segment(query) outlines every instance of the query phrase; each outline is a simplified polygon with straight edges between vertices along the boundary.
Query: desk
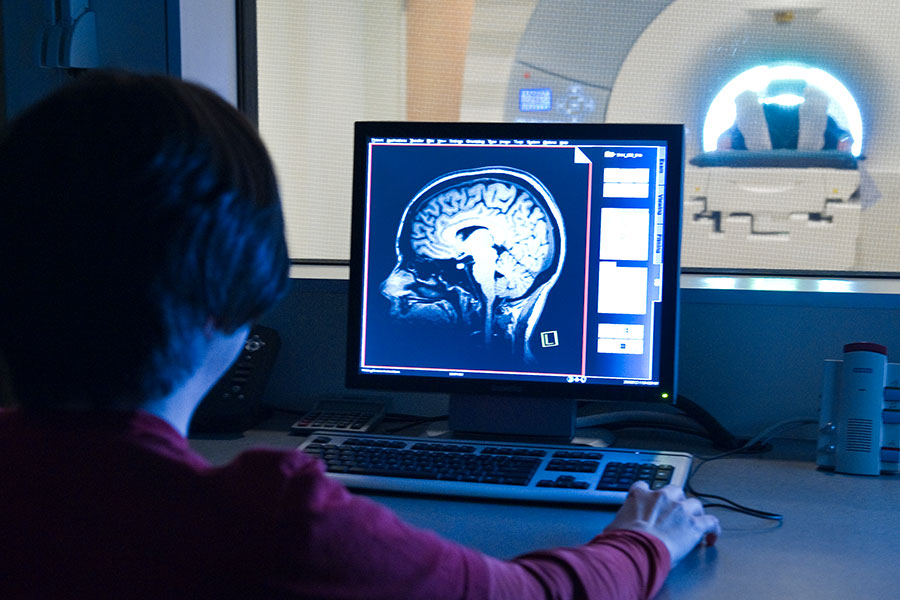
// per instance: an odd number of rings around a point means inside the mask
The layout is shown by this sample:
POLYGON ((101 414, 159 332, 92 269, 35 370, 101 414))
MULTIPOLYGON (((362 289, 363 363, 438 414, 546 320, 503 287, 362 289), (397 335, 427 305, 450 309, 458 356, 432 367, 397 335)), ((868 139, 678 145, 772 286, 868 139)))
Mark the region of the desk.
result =
MULTIPOLYGON (((776 440, 772 451, 762 456, 731 458, 709 463, 700 470, 693 484, 698 490, 718 494, 754 507, 784 514, 782 526, 720 509, 709 510, 720 518, 724 534, 715 548, 699 548, 674 569, 657 599, 726 600, 752 599, 882 600, 900 598, 900 476, 871 477, 840 475, 815 470, 813 441, 776 440)), ((494 556, 508 558, 538 548, 574 545, 587 541, 610 522, 614 512, 602 509, 520 505, 378 494, 370 496, 395 511, 407 521, 494 556)), ((243 450, 260 445, 293 448, 302 440, 286 434, 291 418, 283 414, 242 435, 191 439, 192 447, 215 464, 225 463, 243 450)), ((713 450, 680 437, 664 438, 664 434, 653 439, 621 438, 616 445, 691 450, 698 455, 713 454, 713 450)))

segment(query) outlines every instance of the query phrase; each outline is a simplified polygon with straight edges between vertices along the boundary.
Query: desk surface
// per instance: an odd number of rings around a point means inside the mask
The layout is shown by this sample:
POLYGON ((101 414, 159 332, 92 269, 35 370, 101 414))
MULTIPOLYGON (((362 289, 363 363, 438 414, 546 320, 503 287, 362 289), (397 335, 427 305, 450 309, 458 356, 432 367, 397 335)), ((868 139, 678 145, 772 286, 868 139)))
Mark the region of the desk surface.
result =
MULTIPOLYGON (((776 440, 773 450, 765 455, 730 458, 707 463, 692 482, 697 490, 719 494, 752 507, 784 514, 781 525, 714 508, 709 510, 720 518, 724 533, 716 547, 697 549, 673 570, 657 599, 817 598, 822 600, 895 599, 900 595, 900 476, 871 477, 840 475, 815 470, 813 441, 776 440)), ((537 548, 575 545, 585 542, 611 522, 612 510, 468 501, 379 494, 370 496, 395 511, 407 521, 494 556, 506 559, 537 548)), ((242 435, 192 439, 190 445, 216 465, 226 462, 242 451, 255 446, 296 447, 302 439, 286 434, 290 418, 282 415, 242 435)), ((622 439, 616 445, 688 449, 699 455, 715 453, 705 446, 684 446, 684 440, 673 438, 653 442, 622 439)))

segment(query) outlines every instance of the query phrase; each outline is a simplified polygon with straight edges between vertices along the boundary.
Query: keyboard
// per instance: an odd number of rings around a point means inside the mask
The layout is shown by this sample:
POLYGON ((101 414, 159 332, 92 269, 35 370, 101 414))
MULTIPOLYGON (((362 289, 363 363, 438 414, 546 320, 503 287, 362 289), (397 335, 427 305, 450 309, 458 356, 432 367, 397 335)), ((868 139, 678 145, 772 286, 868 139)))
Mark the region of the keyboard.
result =
POLYGON ((585 504, 621 504, 634 481, 645 481, 654 490, 671 483, 684 488, 693 458, 688 453, 529 443, 497 443, 454 439, 450 440, 390 435, 320 432, 313 432, 297 449, 321 459, 326 466, 328 476, 340 481, 349 488, 444 496, 457 496, 503 500, 585 504))

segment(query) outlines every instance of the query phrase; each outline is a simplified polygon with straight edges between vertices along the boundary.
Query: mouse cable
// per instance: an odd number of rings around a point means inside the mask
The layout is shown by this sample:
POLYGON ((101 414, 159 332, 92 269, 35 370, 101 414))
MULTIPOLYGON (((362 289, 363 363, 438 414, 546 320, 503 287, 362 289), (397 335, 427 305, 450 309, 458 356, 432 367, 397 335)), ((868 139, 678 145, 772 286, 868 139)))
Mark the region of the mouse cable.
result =
POLYGON ((720 507, 731 510, 757 518, 781 522, 784 517, 780 514, 745 506, 722 496, 698 491, 692 486, 691 481, 693 477, 703 465, 714 460, 718 460, 733 455, 751 453, 765 447, 775 435, 798 426, 818 423, 818 419, 805 417, 784 420, 771 425, 739 447, 710 457, 698 457, 699 462, 692 470, 685 485, 687 492, 703 500, 713 500, 718 502, 704 502, 704 508, 720 507))
POLYGON ((709 433, 709 438, 717 449, 722 449, 727 451, 734 450, 740 447, 741 445, 734 435, 727 430, 720 422, 701 406, 685 396, 677 393, 674 406, 679 410, 689 417, 693 419, 703 427, 709 433))

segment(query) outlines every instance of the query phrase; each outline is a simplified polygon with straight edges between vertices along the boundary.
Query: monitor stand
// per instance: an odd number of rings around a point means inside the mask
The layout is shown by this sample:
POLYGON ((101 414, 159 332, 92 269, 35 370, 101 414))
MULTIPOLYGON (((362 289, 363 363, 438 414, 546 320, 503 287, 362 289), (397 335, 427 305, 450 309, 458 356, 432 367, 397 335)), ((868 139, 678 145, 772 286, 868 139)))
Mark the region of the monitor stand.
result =
POLYGON ((449 427, 453 434, 462 437, 488 437, 494 439, 514 439, 558 443, 569 443, 575 435, 576 411, 576 401, 568 399, 543 398, 512 396, 478 395, 454 394, 449 397, 449 427))

